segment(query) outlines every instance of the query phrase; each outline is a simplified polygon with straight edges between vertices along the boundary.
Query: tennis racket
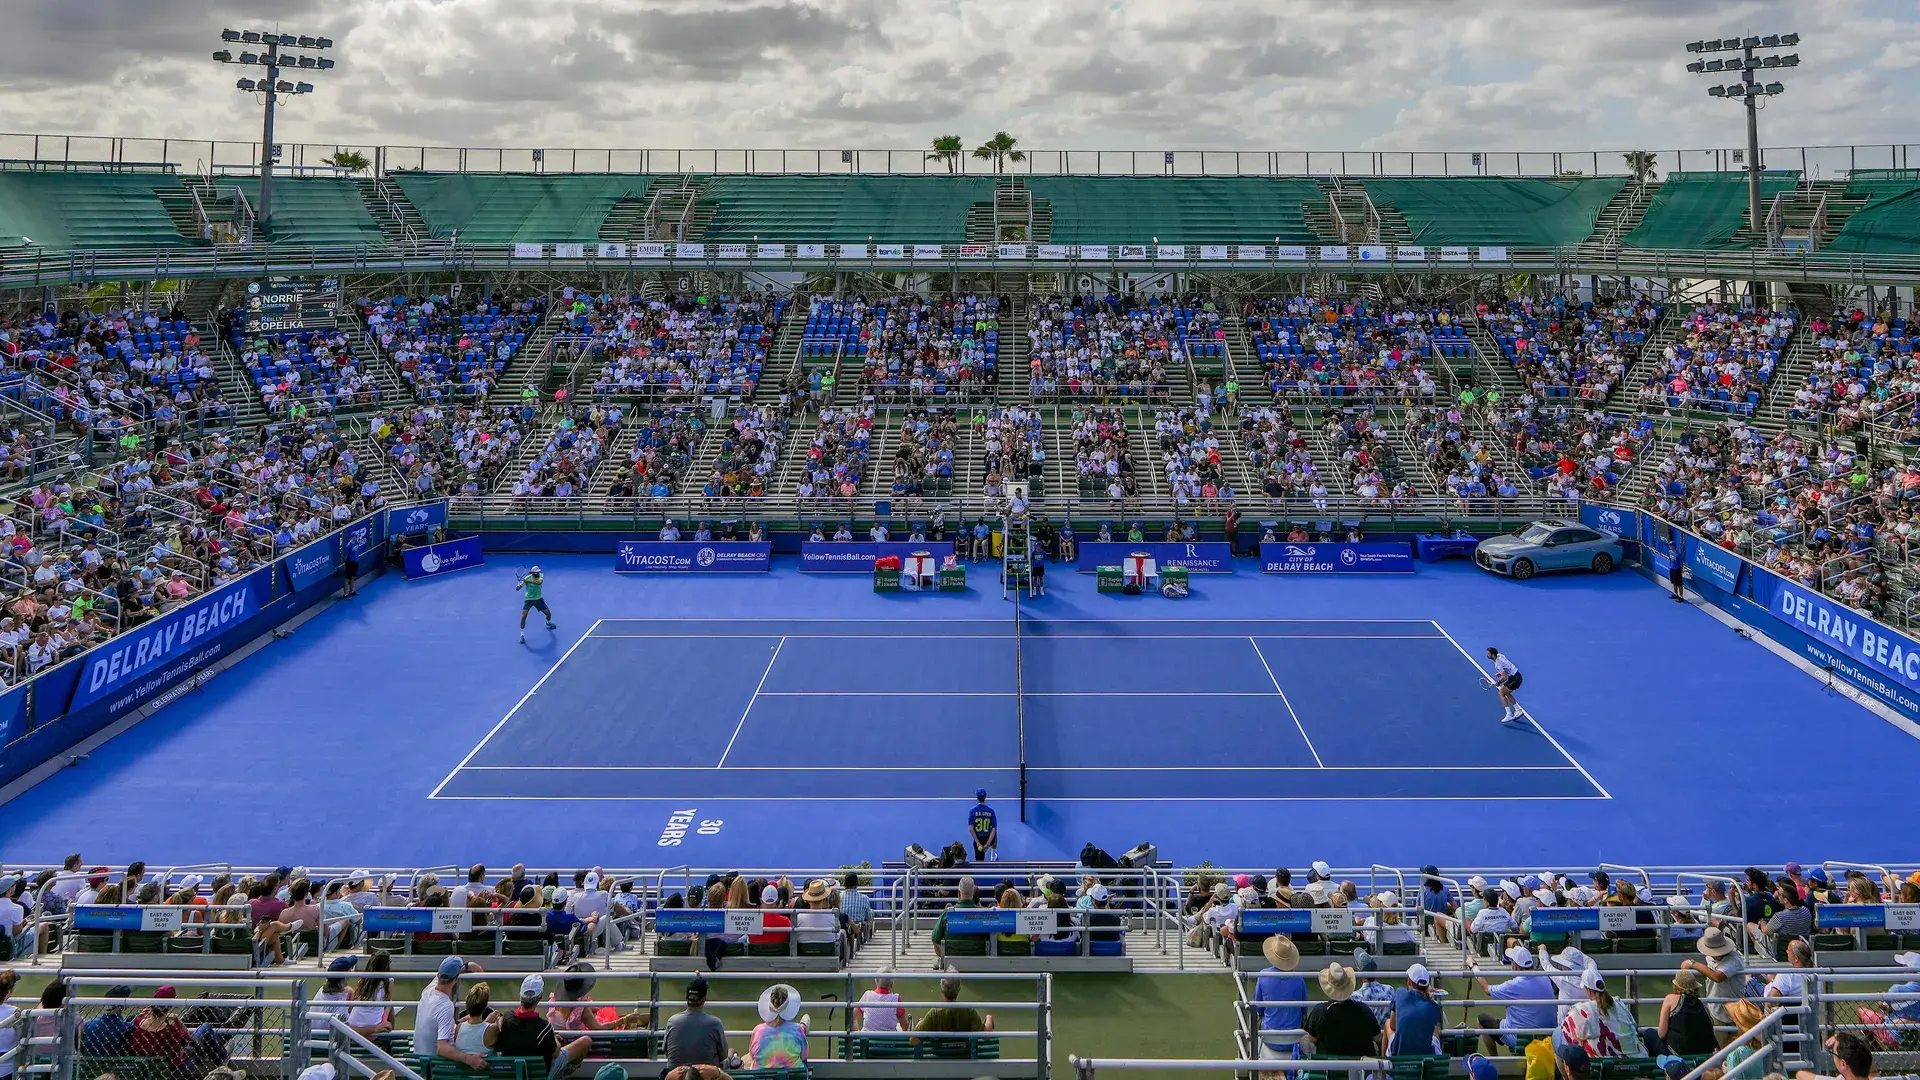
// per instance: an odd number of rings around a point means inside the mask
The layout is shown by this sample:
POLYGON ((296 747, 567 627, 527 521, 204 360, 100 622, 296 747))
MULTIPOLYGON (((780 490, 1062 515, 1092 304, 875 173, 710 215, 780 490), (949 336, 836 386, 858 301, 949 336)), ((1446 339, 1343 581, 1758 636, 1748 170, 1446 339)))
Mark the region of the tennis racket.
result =
POLYGON ((530 573, 530 565, 522 563, 516 565, 514 572, 516 586, 522 585, 530 573))

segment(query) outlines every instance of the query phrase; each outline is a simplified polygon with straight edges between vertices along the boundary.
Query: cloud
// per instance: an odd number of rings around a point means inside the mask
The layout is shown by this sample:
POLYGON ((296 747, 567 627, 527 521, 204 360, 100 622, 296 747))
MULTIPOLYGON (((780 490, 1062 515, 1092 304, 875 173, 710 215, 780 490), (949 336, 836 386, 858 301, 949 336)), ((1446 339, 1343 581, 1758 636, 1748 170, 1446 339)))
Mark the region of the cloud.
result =
POLYGON ((332 35, 339 67, 283 112, 280 139, 324 145, 915 149, 947 131, 973 142, 1004 128, 1034 150, 1137 150, 1153 161, 1161 149, 1273 150, 1579 151, 1623 147, 1721 147, 1741 141, 1737 109, 1705 96, 1705 81, 1685 72, 1685 41, 1737 32, 1800 31, 1802 66, 1782 75, 1789 89, 1763 116, 1763 139, 1776 146, 1894 143, 1911 138, 1906 104, 1920 91, 1920 13, 1887 0, 1695 0, 1378 0, 1337 6, 1308 0, 630 0, 217 0, 209 6, 184 0, 14 0, 0 45, 0 124, 8 130, 255 140, 258 102, 233 88, 234 72, 207 61, 223 23, 332 35))

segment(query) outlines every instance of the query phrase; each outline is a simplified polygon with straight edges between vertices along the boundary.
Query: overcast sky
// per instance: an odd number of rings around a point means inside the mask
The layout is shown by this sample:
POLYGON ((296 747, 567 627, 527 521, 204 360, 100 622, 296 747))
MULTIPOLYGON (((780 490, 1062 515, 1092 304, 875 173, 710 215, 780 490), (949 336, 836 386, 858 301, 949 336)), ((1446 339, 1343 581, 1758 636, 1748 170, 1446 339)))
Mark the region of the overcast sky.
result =
POLYGON ((209 61, 223 24, 331 35, 339 67, 282 113, 281 142, 482 146, 915 148, 946 132, 974 141, 1005 128, 1029 148, 1565 150, 1729 146, 1745 139, 1737 106, 1705 96, 1706 80, 1684 71, 1686 40, 1739 33, 1801 32, 1802 67, 1782 75, 1790 90, 1762 113, 1763 141, 1771 145, 1920 142, 1920 3, 1904 0, 1132 0, 86 0, 10 0, 0 8, 0 130, 257 140, 258 105, 232 85, 241 72, 209 61))

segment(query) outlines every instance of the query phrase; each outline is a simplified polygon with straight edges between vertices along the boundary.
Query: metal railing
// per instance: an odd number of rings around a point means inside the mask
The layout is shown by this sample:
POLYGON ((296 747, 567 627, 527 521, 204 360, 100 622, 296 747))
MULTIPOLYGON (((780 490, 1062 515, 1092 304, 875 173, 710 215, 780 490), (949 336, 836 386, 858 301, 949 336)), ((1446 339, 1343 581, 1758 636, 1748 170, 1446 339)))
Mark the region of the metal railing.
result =
MULTIPOLYGON (((1014 172, 1029 175, 1221 175, 1298 176, 1334 174, 1360 179, 1370 176, 1525 176, 1555 178, 1577 171, 1591 177, 1629 174, 1628 154, 1648 154, 1654 177, 1673 171, 1739 171, 1745 147, 1580 149, 1326 150, 1283 149, 1021 148, 1024 160, 997 165, 962 154, 953 162, 932 159, 925 146, 890 148, 768 148, 478 147, 321 143, 284 143, 278 167, 298 172, 330 169, 329 159, 344 149, 363 153, 380 173, 418 169, 488 172, 783 173, 875 172, 925 174, 1014 172)), ((53 166, 84 161, 92 169, 123 163, 171 164, 196 171, 255 172, 262 155, 258 142, 49 133, 0 133, 0 157, 53 166)), ((1920 143, 1781 145, 1761 149, 1764 167, 1830 176, 1856 169, 1906 169, 1920 164, 1920 143)))

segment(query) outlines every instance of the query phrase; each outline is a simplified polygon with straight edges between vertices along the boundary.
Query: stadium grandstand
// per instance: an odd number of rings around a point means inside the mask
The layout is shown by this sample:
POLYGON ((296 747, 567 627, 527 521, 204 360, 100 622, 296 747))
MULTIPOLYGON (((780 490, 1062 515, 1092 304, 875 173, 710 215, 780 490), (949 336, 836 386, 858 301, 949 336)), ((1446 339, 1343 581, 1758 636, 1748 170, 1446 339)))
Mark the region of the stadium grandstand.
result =
MULTIPOLYGON (((1301 1080, 1858 1080, 1920 1074, 1920 857, 1902 823, 1920 761, 1920 171, 1907 144, 1583 153, 1059 150, 946 136, 905 149, 649 150, 275 143, 270 118, 261 143, 0 135, 0 1078, 27 1080, 769 1080, 1288 1076, 1301 1080)), ((233 31, 217 60, 322 73, 329 40, 233 31)), ((1792 60, 1699 60, 1756 112, 1792 60)), ((284 103, 312 85, 242 81, 284 103)))

